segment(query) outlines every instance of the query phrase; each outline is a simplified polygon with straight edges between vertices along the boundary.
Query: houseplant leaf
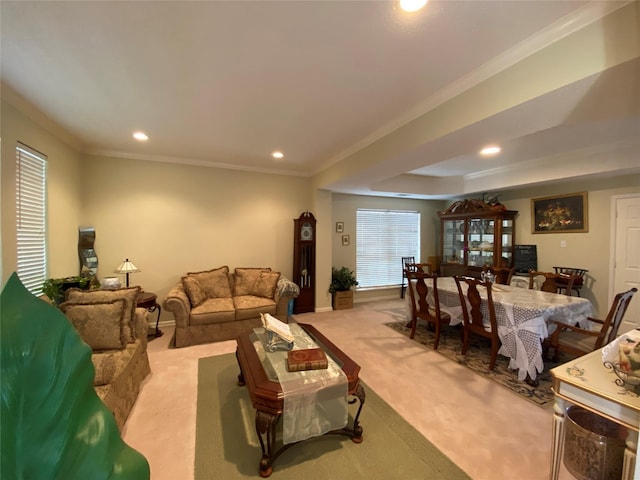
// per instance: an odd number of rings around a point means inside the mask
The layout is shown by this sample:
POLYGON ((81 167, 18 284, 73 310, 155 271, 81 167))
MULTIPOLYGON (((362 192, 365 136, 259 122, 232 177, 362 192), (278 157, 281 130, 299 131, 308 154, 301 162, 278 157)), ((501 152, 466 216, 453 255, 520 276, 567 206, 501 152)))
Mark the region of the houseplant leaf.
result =
POLYGON ((65 316, 58 309, 28 293, 14 272, 0 295, 0 317, 1 445, 0 477, 10 479, 64 479, 79 478, 96 480, 109 479, 149 479, 149 463, 142 455, 123 442, 113 416, 96 394, 93 386, 94 368, 90 358, 91 350, 81 339, 65 316))

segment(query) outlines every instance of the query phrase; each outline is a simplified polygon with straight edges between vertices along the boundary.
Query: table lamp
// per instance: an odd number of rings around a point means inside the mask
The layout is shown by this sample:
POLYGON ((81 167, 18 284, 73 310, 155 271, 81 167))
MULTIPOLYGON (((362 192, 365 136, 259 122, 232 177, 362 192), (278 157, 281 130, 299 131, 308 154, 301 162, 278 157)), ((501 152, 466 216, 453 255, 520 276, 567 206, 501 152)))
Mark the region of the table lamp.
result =
POLYGON ((114 273, 125 274, 126 280, 126 287, 129 287, 129 274, 139 272, 142 270, 138 269, 127 257, 123 263, 119 265, 114 273))

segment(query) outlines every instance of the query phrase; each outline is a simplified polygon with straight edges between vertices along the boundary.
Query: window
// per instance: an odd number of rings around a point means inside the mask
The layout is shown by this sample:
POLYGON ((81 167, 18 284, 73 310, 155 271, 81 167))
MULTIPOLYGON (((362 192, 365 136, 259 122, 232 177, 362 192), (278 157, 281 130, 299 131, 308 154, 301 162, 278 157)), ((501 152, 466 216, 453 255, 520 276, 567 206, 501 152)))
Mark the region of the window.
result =
POLYGON ((360 288, 396 286, 402 282, 402 269, 401 256, 414 256, 416 260, 420 258, 420 213, 415 211, 404 211, 357 209, 356 241, 356 276, 360 288))
POLYGON ((27 289, 34 294, 39 296, 42 292, 42 286, 47 277, 46 218, 46 156, 19 143, 16 150, 16 195, 17 249, 17 272, 18 276, 27 289))

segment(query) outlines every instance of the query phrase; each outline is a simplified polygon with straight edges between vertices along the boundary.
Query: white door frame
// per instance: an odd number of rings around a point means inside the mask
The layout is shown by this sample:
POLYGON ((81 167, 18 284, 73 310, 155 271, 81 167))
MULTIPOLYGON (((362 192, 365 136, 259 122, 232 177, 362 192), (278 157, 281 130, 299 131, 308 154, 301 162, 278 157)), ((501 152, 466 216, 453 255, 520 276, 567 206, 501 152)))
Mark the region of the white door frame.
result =
POLYGON ((617 201, 626 198, 640 198, 640 193, 631 193, 633 194, 615 195, 611 197, 610 229, 610 252, 609 256, 610 260, 609 269, 609 284, 608 301, 607 305, 610 306, 615 295, 615 284, 614 286, 615 272, 616 244, 617 240, 616 236, 617 232, 617 218, 616 209, 617 201))

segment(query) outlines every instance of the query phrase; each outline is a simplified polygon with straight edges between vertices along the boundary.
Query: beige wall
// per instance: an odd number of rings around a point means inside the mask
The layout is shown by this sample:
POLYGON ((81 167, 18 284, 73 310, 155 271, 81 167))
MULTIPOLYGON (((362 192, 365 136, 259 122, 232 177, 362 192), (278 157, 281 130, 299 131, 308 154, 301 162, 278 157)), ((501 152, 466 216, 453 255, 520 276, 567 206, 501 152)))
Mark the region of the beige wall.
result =
MULTIPOLYGON (((338 267, 345 266, 355 271, 356 263, 356 212, 358 208, 408 210, 414 210, 421 212, 421 261, 426 262, 427 257, 438 254, 439 220, 436 212, 443 209, 447 202, 364 196, 340 194, 333 194, 333 222, 330 226, 332 238, 332 266, 338 267), (335 233, 335 222, 344 222, 344 233, 335 233), (350 235, 350 246, 342 246, 342 235, 350 235)), ((399 288, 388 289, 366 290, 356 291, 353 301, 358 302, 379 298, 399 297, 399 288)), ((397 279, 399 284, 401 279, 397 279)))
POLYGON ((537 244, 538 269, 544 271, 553 271, 554 266, 582 267, 589 270, 586 284, 582 291, 582 296, 589 298, 600 315, 606 315, 612 299, 609 295, 610 269, 611 204, 613 195, 640 194, 640 175, 636 174, 602 180, 577 182, 544 186, 503 193, 499 200, 510 209, 519 211, 516 226, 516 244, 537 244), (531 223, 531 199, 541 197, 573 193, 588 191, 589 232, 583 233, 555 233, 533 234, 531 223), (566 243, 566 248, 559 245, 563 239, 566 243))
POLYGON ((311 198, 308 178, 260 174, 206 167, 152 162, 120 158, 88 157, 83 167, 84 207, 82 221, 96 228, 96 248, 99 258, 99 277, 110 276, 119 263, 128 258, 143 271, 132 275, 131 282, 157 294, 161 299, 185 272, 211 269, 226 265, 231 267, 269 266, 291 279, 293 247, 293 221, 302 211, 311 210, 311 198))
POLYGON ((76 151, 45 129, 36 124, 3 99, 1 104, 2 172, 2 283, 17 269, 16 249, 15 172, 16 145, 19 141, 47 155, 48 194, 47 201, 49 259, 48 264, 49 275, 55 277, 75 275, 79 274, 79 265, 77 249, 78 241, 78 227, 81 215, 81 157, 76 151))

